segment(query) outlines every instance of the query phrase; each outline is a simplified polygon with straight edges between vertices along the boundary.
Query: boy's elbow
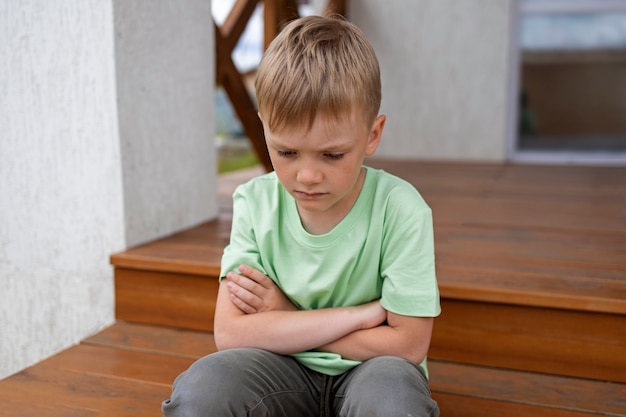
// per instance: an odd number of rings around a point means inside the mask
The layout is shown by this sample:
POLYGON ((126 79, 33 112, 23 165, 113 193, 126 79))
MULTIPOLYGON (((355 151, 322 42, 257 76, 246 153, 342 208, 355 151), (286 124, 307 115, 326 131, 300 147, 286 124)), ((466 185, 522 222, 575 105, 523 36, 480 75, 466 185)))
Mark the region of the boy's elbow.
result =
POLYGON ((394 355, 402 358, 414 363, 419 364, 426 358, 428 350, 428 346, 424 347, 422 346, 418 346, 414 343, 415 344, 402 346, 396 351, 394 355))
POLYGON ((416 343, 414 340, 405 344, 401 350, 400 356, 408 360, 417 364, 420 364, 427 356, 430 345, 430 337, 428 340, 424 340, 416 343))
POLYGON ((214 339, 216 347, 218 351, 240 347, 236 344, 236 340, 233 334, 230 332, 216 328, 214 331, 214 339))
POLYGON ((412 351, 408 352, 405 358, 410 361, 414 363, 419 364, 424 361, 424 360, 427 356, 427 349, 413 349, 412 351))

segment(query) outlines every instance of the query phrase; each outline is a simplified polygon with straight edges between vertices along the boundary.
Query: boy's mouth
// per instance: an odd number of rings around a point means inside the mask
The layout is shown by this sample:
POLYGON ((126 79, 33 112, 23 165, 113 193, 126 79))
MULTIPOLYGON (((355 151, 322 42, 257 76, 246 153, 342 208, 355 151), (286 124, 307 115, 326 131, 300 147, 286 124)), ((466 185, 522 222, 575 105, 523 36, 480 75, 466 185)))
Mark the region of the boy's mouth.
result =
POLYGON ((294 191, 295 195, 299 198, 304 199, 317 199, 322 197, 326 195, 326 193, 316 192, 314 193, 310 192, 298 191, 294 191))

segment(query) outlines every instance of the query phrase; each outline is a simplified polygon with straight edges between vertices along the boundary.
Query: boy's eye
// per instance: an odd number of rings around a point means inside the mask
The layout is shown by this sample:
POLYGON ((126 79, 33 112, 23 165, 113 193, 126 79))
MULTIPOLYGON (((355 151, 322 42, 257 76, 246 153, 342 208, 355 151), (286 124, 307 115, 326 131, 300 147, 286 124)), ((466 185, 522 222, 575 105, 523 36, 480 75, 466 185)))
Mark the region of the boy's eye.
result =
POLYGON ((342 158, 343 158, 344 154, 342 153, 326 153, 325 156, 330 159, 334 160, 338 160, 342 158))
POLYGON ((295 152, 293 151, 286 151, 278 150, 276 151, 278 155, 278 156, 283 157, 289 157, 295 155, 295 152))

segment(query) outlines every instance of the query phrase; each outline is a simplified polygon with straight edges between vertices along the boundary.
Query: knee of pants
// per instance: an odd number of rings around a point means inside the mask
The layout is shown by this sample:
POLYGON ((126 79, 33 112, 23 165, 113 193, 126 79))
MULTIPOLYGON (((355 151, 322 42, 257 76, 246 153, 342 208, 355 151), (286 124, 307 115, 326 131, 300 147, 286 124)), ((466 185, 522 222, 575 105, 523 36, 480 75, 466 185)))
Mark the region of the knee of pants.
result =
POLYGON ((245 389, 246 373, 246 360, 256 354, 255 349, 233 349, 214 353, 197 360, 184 372, 178 376, 174 382, 170 398, 162 403, 162 411, 165 416, 183 416, 206 415, 208 409, 219 415, 230 415, 234 408, 239 407, 245 402, 247 393, 245 389), (216 409, 218 404, 226 409, 221 411, 216 409))
POLYGON ((401 358, 389 356, 385 356, 368 360, 355 369, 346 387, 339 414, 341 416, 364 415, 378 416, 399 415, 429 416, 439 416, 437 403, 432 399, 428 381, 418 365, 401 358))

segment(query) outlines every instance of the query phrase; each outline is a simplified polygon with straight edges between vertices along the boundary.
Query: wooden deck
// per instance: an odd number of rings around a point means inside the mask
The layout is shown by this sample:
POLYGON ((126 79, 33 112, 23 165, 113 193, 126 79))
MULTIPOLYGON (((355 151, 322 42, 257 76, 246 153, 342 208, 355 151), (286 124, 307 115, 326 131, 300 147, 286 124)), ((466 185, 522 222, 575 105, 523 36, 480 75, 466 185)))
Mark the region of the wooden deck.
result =
MULTIPOLYGON (((369 163, 399 175, 416 185, 434 211, 437 269, 444 311, 436 321, 430 355, 431 388, 445 416, 626 416, 626 183, 626 167, 539 166, 499 164, 469 164, 373 160, 369 163)), ((231 215, 230 195, 234 186, 259 172, 251 171, 222 177, 220 184, 220 219, 111 257, 116 276, 116 324, 76 346, 0 382, 0 416, 160 416, 160 402, 168 396, 172 380, 196 358, 216 350, 211 332, 219 259, 228 238, 231 215)))

